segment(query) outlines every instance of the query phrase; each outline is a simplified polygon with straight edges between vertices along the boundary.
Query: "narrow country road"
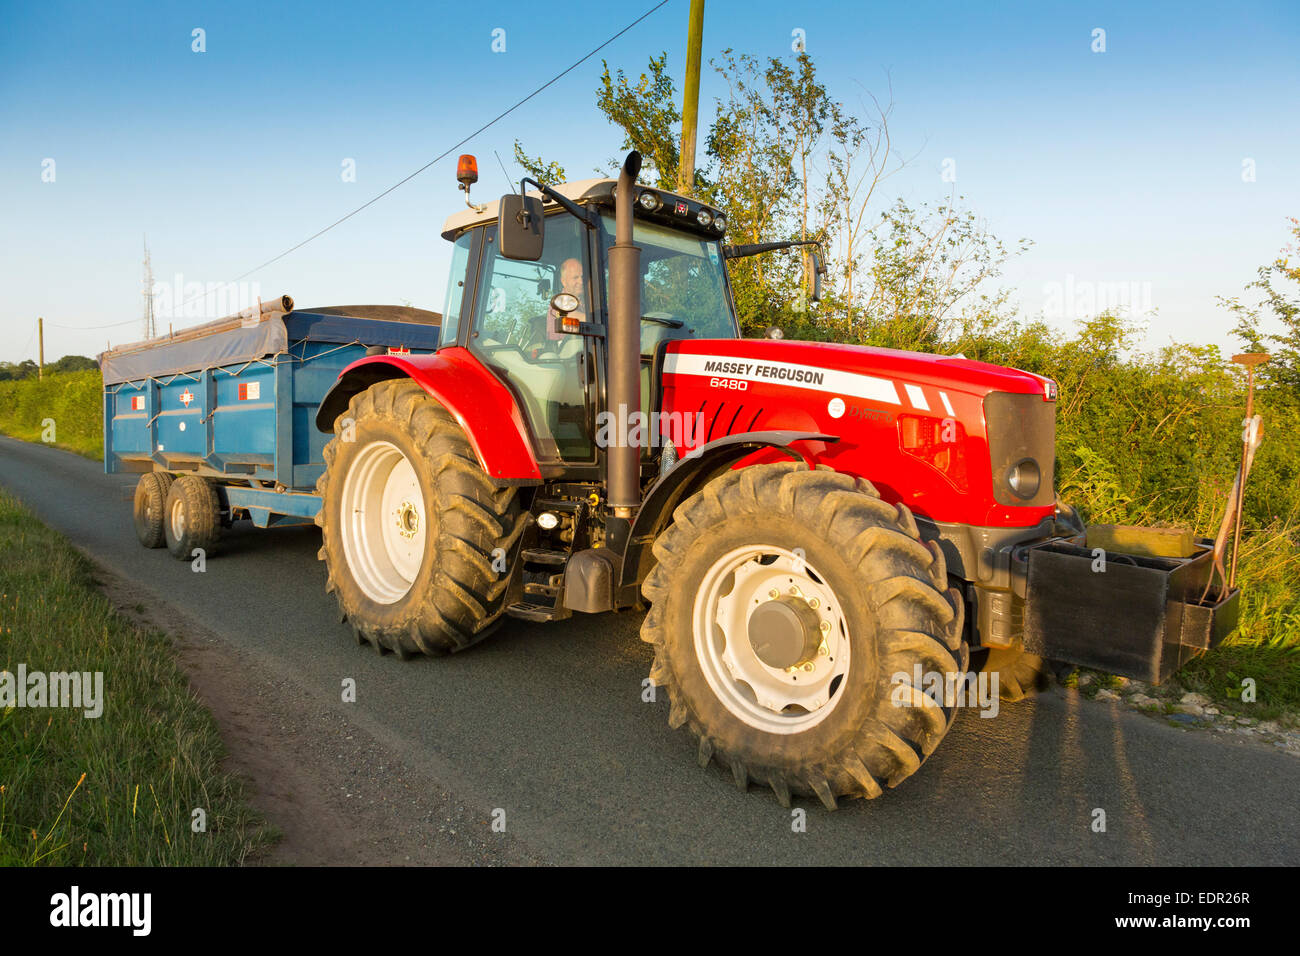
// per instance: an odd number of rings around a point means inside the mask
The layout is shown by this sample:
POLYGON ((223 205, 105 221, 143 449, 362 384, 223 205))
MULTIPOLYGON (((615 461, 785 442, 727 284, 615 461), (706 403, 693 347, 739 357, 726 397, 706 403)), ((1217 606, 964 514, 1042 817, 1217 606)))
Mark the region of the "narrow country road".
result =
MULTIPOLYGON (((466 808, 484 846, 495 838, 486 823, 495 808, 504 809, 508 833, 536 860, 561 864, 1112 864, 1245 865, 1294 864, 1300 856, 1300 820, 1293 811, 1300 784, 1300 761, 1261 744, 1232 741, 1176 727, 1057 688, 1033 701, 1005 705, 994 720, 965 711, 935 755, 917 774, 876 801, 851 801, 829 814, 813 799, 795 803, 807 811, 806 832, 792 832, 791 817, 764 788, 741 794, 721 769, 699 770, 688 735, 668 730, 666 701, 641 702, 651 653, 638 639, 640 614, 581 616, 548 627, 510 621, 478 647, 449 659, 401 661, 358 647, 325 595, 317 529, 259 531, 243 523, 229 534, 203 574, 161 551, 140 549, 130 525, 133 476, 105 476, 99 464, 65 452, 0 437, 0 483, 100 564, 137 583, 156 622, 191 618, 277 679, 270 686, 312 701, 328 719, 347 724, 399 757, 407 772, 435 781, 466 808), (357 680, 357 703, 340 701, 340 681, 349 676, 357 680), (1106 833, 1091 831, 1094 808, 1106 810, 1106 833)), ((349 798, 366 803, 368 819, 410 830, 401 801, 385 800, 383 766, 366 766, 349 798)), ((363 760, 322 746, 329 760, 363 760)))

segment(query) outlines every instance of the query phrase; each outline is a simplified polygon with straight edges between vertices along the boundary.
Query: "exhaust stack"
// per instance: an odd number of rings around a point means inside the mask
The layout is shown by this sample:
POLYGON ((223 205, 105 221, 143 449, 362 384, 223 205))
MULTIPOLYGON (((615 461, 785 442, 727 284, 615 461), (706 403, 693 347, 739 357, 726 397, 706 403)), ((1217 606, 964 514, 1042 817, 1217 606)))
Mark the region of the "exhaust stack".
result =
POLYGON ((615 242, 608 254, 609 284, 609 305, 607 399, 608 411, 618 417, 617 426, 611 430, 612 442, 606 450, 607 488, 608 502, 616 518, 630 519, 640 504, 640 448, 629 436, 631 415, 641 410, 640 379, 640 249, 633 244, 633 192, 642 161, 640 153, 632 150, 627 156, 620 172, 615 199, 615 242))

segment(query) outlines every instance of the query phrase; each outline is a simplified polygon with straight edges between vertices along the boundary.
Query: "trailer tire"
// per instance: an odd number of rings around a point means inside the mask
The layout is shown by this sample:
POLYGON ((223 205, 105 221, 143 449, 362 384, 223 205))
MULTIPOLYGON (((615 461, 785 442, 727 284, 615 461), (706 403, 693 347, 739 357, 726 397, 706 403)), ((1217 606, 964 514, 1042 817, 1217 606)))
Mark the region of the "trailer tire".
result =
POLYGON ((166 545, 165 521, 167 494, 175 478, 168 472, 148 472, 141 475, 134 492, 133 515, 134 527, 140 544, 147 549, 161 548, 166 545))
POLYGON ((325 447, 326 470, 316 485, 323 504, 315 522, 322 527, 323 543, 317 556, 327 564, 327 591, 336 597, 341 619, 350 622, 357 639, 405 658, 417 654, 436 656, 463 650, 490 634, 504 612, 528 516, 520 510, 517 488, 495 485, 482 469, 463 429, 449 412, 413 380, 384 380, 355 395, 334 422, 335 436, 325 447))
POLYGON ((964 605, 957 590, 948 587, 943 552, 921 540, 910 510, 883 502, 869 482, 823 468, 813 470, 795 462, 752 466, 726 472, 676 508, 672 523, 652 546, 657 563, 641 589, 651 604, 640 637, 655 648, 650 682, 668 690, 670 727, 686 726, 698 742, 698 764, 720 763, 744 790, 752 780, 769 785, 784 807, 795 793, 816 795, 829 810, 843 797, 874 797, 913 774, 944 737, 955 715, 955 703, 923 679, 916 687, 915 672, 965 676, 969 653, 963 635, 964 605))
POLYGON ((220 536, 222 518, 220 501, 213 483, 195 475, 181 475, 171 484, 166 499, 165 539, 169 552, 179 560, 190 560, 196 557, 194 549, 201 549, 205 558, 210 556, 215 552, 220 536))

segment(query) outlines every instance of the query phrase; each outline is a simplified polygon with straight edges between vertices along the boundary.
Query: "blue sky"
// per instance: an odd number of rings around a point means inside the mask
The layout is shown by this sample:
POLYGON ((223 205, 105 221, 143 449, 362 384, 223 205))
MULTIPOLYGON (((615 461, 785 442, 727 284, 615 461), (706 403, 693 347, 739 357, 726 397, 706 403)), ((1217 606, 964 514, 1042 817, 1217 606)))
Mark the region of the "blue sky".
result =
MULTIPOLYGON (((444 4, 440 3, 20 3, 1 0, 0 34, 0 360, 35 357, 34 318, 46 317, 46 359, 139 338, 142 238, 147 235, 158 282, 220 283, 286 249, 416 169, 649 8, 656 0, 620 7, 597 2, 444 4), (491 51, 493 29, 506 30, 506 53, 491 51), (205 30, 206 53, 192 52, 194 28, 205 30), (355 160, 356 182, 341 179, 345 159, 355 160), (46 159, 54 160, 54 182, 41 181, 46 159)), ((791 30, 803 29, 822 78, 851 106, 866 91, 894 94, 893 139, 912 163, 887 184, 882 200, 935 201, 952 187, 941 179, 945 158, 955 163, 957 190, 1000 238, 1036 242, 1004 275, 1026 318, 1044 313, 1060 327, 1098 296, 1121 294, 1157 311, 1148 320, 1148 345, 1187 340, 1232 345, 1216 295, 1234 295, 1287 239, 1285 216, 1300 215, 1299 4, 1291 2, 1194 3, 824 3, 812 8, 770 0, 707 0, 705 59, 726 47, 760 56, 791 56, 791 30), (1091 50, 1096 28, 1105 29, 1105 53, 1091 50), (1252 161, 1255 181, 1242 180, 1245 161, 1252 161)), ((454 155, 343 225, 245 281, 245 291, 293 294, 301 305, 399 301, 440 309, 449 247, 439 236, 441 222, 463 202, 454 185, 454 155)), ((632 73, 663 49, 681 80, 688 0, 672 2, 465 148, 480 157, 479 198, 495 196, 507 187, 493 150, 509 164, 515 138, 583 177, 618 151, 620 139, 593 107, 601 56, 632 73)), ((701 114, 707 117, 719 84, 705 71, 701 114)))

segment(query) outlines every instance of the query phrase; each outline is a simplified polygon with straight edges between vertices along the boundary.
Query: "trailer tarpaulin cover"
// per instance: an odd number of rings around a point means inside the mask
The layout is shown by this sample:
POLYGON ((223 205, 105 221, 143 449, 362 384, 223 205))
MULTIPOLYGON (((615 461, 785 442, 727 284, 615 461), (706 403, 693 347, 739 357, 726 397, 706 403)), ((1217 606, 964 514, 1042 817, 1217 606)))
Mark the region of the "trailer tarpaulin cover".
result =
POLYGON ((108 385, 152 377, 187 372, 251 361, 284 352, 288 346, 288 335, 282 313, 263 313, 259 321, 249 322, 238 317, 220 320, 188 330, 170 340, 158 339, 128 345, 102 353, 99 358, 104 384, 108 385))

